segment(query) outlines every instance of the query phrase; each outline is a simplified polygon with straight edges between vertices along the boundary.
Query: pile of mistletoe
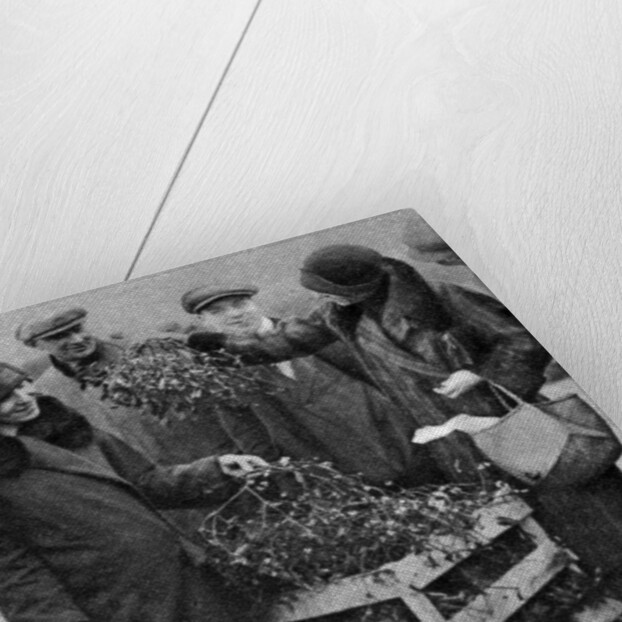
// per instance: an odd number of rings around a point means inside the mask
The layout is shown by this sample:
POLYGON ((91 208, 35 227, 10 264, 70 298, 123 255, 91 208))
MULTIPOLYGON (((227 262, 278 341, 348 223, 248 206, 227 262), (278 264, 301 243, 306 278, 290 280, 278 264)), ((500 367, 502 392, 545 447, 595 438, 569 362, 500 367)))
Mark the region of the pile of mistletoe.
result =
POLYGON ((118 360, 105 366, 90 365, 80 373, 80 380, 83 386, 101 387, 101 398, 122 406, 134 407, 166 424, 185 419, 196 414, 201 403, 208 399, 212 408, 241 410, 249 405, 258 393, 274 393, 277 389, 262 376, 260 369, 242 365, 238 356, 220 350, 208 353, 199 352, 172 338, 153 338, 127 347, 118 360))
MULTIPOLYGON (((517 492, 503 482, 483 481, 481 485, 452 484, 412 489, 370 487, 358 476, 341 474, 328 463, 283 460, 249 478, 234 497, 206 517, 201 531, 211 562, 233 588, 246 591, 257 607, 258 615, 276 601, 286 599, 298 588, 312 588, 343 577, 371 571, 410 554, 438 554, 442 535, 460 538, 467 550, 480 549, 481 553, 459 563, 446 585, 441 581, 432 585, 429 597, 441 613, 448 618, 463 608, 535 547, 531 538, 518 529, 509 530, 509 538, 483 546, 475 528, 482 508, 513 499, 517 492)), ((592 579, 575 567, 569 570, 541 593, 516 620, 552 622, 578 604, 592 585, 592 579)), ((401 603, 384 603, 318 619, 315 622, 411 622, 412 616, 401 603)), ((444 556, 457 555, 442 549, 444 556)))

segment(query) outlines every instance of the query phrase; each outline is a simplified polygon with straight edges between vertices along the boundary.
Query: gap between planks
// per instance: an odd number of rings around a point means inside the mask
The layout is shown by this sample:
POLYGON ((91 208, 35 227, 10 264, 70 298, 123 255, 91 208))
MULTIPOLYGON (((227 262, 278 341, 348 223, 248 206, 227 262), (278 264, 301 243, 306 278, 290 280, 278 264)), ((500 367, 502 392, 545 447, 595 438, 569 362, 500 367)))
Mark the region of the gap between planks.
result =
POLYGON ((131 277, 142 254, 149 238, 155 227, 158 220, 176 182, 209 114, 234 61, 249 30, 263 0, 257 0, 252 12, 238 40, 218 82, 216 87, 209 100, 190 139, 186 148, 183 153, 160 202, 155 211, 154 215, 125 276, 123 281, 128 281, 131 277))

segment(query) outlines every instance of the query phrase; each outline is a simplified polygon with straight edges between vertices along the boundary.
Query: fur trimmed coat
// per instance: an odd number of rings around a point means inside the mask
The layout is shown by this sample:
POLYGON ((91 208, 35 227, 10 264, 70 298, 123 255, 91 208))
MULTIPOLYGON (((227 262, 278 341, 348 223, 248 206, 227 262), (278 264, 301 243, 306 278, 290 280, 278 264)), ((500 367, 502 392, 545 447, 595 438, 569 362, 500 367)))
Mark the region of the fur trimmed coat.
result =
POLYGON ((237 486, 222 474, 214 458, 205 458, 186 465, 159 467, 117 438, 90 426, 87 420, 50 396, 38 397, 42 415, 21 427, 18 437, 0 436, 0 609, 10 622, 223 622, 245 620, 238 597, 228 596, 219 578, 208 569, 202 548, 184 536, 158 512, 158 508, 195 507, 228 497, 237 486))
MULTIPOLYGON (((342 307, 332 304, 321 306, 305 318, 293 318, 280 322, 275 332, 249 339, 231 339, 218 334, 198 333, 191 338, 190 344, 203 349, 224 347, 243 356, 248 363, 268 362, 305 356, 338 341, 345 345, 367 374, 368 379, 389 398, 409 419, 409 436, 420 426, 439 424, 459 413, 481 416, 503 416, 508 409, 485 384, 478 385, 455 400, 435 394, 432 389, 457 369, 467 369, 510 390, 526 401, 533 401, 544 381, 544 372, 551 356, 499 301, 485 293, 451 284, 427 283, 409 264, 390 258, 384 258, 385 282, 377 297, 368 303, 342 307)), ((615 585, 615 596, 622 599, 622 473, 615 466, 598 479, 583 486, 528 494, 529 500, 536 509, 536 518, 552 533, 577 552, 584 562, 608 575, 615 585)), ((463 479, 464 471, 454 471, 455 460, 463 459, 467 466, 471 458, 482 459, 466 436, 456 434, 425 446, 417 446, 417 464, 426 478, 431 462, 439 466, 445 479, 463 479)))

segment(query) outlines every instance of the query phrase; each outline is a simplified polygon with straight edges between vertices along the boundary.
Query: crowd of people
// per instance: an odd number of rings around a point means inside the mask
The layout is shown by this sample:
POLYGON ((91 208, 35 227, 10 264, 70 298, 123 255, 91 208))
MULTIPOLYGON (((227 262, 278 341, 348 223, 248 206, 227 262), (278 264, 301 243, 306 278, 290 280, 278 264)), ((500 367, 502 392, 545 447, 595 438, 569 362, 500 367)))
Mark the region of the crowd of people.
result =
MULTIPOLYGON (((245 601, 221 584, 193 535, 197 508, 205 508, 232 495, 248 473, 283 456, 329 460, 342 472, 362 474, 372 484, 394 483, 406 487, 440 483, 481 481, 482 455, 467 433, 453 432, 422 445, 411 442, 418 429, 442 425, 456 416, 501 418, 509 406, 493 387, 500 385, 525 402, 538 402, 551 356, 499 301, 482 289, 426 280, 409 263, 383 255, 368 247, 344 244, 321 248, 307 256, 300 270, 300 285, 317 294, 317 306, 305 317, 275 318, 256 304, 257 286, 217 280, 185 292, 180 305, 196 322, 191 332, 167 335, 200 352, 226 351, 234 354, 279 390, 267 392, 252 403, 244 417, 211 418, 208 398, 204 415, 165 427, 129 408, 102 401, 99 388, 82 383, 82 371, 118 361, 124 347, 89 333, 87 309, 71 308, 26 322, 15 331, 18 340, 49 355, 50 366, 35 382, 9 362, 0 364, 0 611, 12 622, 176 622, 245 620, 245 601)), ((538 519, 587 563, 603 572, 612 593, 622 597, 622 477, 614 465, 588 485, 536 493, 531 497, 538 519)))

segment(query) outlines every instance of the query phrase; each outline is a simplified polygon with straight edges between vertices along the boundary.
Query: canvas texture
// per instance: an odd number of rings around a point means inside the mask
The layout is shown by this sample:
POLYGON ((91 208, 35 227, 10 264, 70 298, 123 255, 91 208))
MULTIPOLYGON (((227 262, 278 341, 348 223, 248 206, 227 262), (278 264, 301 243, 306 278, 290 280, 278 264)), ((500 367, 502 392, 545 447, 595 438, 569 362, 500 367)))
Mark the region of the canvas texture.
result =
POLYGON ((222 456, 256 457, 268 465, 285 460, 326 462, 380 490, 408 490, 481 485, 483 475, 516 488, 550 538, 574 554, 586 572, 598 573, 609 597, 622 599, 622 481, 617 413, 603 413, 511 312, 439 237, 430 245, 430 227, 411 209, 387 215, 0 315, 0 342, 6 367, 0 373, 0 612, 11 622, 174 622, 272 619, 269 612, 253 613, 247 594, 221 577, 198 533, 206 517, 239 492, 249 474, 233 475, 222 466, 222 456))

